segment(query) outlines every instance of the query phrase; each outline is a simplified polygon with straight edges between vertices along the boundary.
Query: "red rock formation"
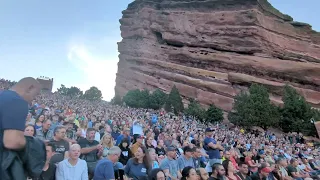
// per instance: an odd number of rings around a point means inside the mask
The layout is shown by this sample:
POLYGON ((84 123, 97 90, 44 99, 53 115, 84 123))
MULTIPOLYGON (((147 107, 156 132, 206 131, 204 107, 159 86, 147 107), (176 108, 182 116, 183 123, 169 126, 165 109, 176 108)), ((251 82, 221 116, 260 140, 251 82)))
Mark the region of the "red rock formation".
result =
POLYGON ((269 88, 272 101, 278 104, 282 104, 281 98, 283 87, 286 83, 291 83, 314 107, 320 107, 320 33, 314 32, 309 24, 293 22, 291 17, 283 14, 276 10, 265 0, 136 0, 128 6, 127 10, 123 11, 123 16, 120 21, 123 40, 118 44, 120 53, 115 91, 122 96, 129 90, 138 88, 151 90, 158 88, 168 92, 171 88, 175 84, 185 98, 192 97, 198 100, 205 105, 213 103, 225 111, 230 111, 236 94, 245 89, 252 83, 262 84, 269 88))

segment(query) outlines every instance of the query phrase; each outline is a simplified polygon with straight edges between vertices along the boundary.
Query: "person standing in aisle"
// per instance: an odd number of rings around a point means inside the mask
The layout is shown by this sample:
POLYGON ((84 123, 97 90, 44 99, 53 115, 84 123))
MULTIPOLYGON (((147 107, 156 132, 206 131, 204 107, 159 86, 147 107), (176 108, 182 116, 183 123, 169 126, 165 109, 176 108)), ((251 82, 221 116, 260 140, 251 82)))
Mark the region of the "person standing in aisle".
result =
MULTIPOLYGON (((40 92, 41 87, 38 81, 31 77, 27 77, 22 79, 9 90, 4 90, 0 91, 0 162, 2 162, 2 153, 4 149, 15 151, 23 149, 25 147, 26 141, 24 135, 25 124, 28 113, 29 105, 40 92)), ((0 177, 2 177, 2 168, 0 172, 0 177)))

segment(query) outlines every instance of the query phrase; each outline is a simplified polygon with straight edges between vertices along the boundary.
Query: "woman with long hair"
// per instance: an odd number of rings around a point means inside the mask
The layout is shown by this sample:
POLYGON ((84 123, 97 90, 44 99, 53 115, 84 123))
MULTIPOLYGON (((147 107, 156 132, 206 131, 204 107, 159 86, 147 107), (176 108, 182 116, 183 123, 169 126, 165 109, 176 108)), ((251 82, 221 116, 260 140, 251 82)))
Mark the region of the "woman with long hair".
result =
POLYGON ((181 173, 182 177, 181 180, 198 180, 199 178, 199 177, 196 172, 194 168, 190 166, 188 166, 184 168, 181 173))
POLYGON ((158 168, 154 169, 153 169, 148 176, 148 180, 163 180, 167 179, 165 177, 165 175, 162 169, 158 168))
POLYGON ((225 159, 227 160, 224 160, 222 164, 225 170, 226 175, 226 179, 229 180, 241 180, 241 179, 238 175, 234 174, 236 173, 236 169, 233 164, 229 159, 225 159))
POLYGON ((101 142, 101 144, 103 148, 103 152, 102 156, 105 157, 107 156, 109 149, 113 147, 114 146, 114 142, 112 137, 111 134, 107 133, 102 137, 101 142))
POLYGON ((42 113, 42 115, 38 116, 38 118, 37 118, 34 126, 36 130, 42 128, 42 124, 45 119, 45 117, 42 113))
POLYGON ((124 169, 125 175, 130 179, 139 180, 146 177, 151 169, 151 163, 147 149, 143 146, 140 146, 136 151, 134 155, 134 158, 129 159, 124 169))
POLYGON ((79 123, 80 127, 79 127, 81 130, 81 137, 86 138, 86 132, 88 128, 88 121, 87 120, 84 120, 80 121, 80 125, 79 123))
POLYGON ((159 164, 157 159, 157 155, 155 151, 155 149, 151 148, 149 148, 148 151, 150 158, 150 159, 152 163, 152 169, 159 168, 159 164))

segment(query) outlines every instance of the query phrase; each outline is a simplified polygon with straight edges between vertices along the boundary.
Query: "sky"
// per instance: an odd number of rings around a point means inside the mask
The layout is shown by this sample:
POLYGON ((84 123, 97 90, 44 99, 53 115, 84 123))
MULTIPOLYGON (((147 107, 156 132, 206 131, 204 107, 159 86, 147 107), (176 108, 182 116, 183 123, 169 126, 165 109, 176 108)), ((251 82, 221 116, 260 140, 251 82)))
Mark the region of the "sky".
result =
MULTIPOLYGON (((0 78, 8 79, 17 81, 24 77, 37 77, 42 76, 49 77, 54 79, 54 91, 63 84, 68 87, 75 86, 84 91, 88 89, 92 86, 98 87, 102 92, 104 100, 110 100, 114 95, 114 90, 118 59, 118 51, 117 42, 121 41, 119 20, 122 16, 122 12, 132 0, 95 0, 93 1, 83 0, 0 0, 0 78)), ((297 21, 305 22, 311 24, 315 30, 320 31, 320 21, 315 18, 320 17, 318 9, 320 2, 319 0, 268 0, 271 4, 282 12, 290 15, 297 21)))

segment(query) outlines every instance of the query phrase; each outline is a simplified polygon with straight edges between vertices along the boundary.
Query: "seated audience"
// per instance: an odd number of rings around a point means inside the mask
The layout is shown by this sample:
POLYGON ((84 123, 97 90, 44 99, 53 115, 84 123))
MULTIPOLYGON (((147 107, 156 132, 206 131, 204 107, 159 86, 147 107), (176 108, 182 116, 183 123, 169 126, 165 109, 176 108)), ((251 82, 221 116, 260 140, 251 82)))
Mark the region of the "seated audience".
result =
POLYGON ((57 126, 54 131, 54 136, 52 140, 50 141, 54 146, 54 152, 55 152, 52 158, 51 157, 51 162, 56 164, 57 163, 58 163, 69 157, 69 144, 65 139, 66 128, 63 126, 57 126))
POLYGON ((194 168, 190 166, 186 166, 188 167, 184 167, 181 174, 182 174, 181 180, 198 180, 199 178, 199 177, 196 172, 194 168))
POLYGON ((64 160, 57 165, 56 176, 56 180, 88 180, 88 169, 87 165, 85 161, 79 158, 80 156, 80 152, 81 148, 80 145, 76 144, 73 144, 70 148, 69 152, 70 156, 69 158, 64 160))
POLYGON ((148 174, 151 169, 151 163, 149 155, 147 150, 144 146, 140 146, 142 147, 137 148, 135 155, 134 153, 134 158, 129 159, 124 169, 124 172, 127 177, 135 180, 139 180, 140 178, 147 177, 148 174))
POLYGON ((88 128, 86 132, 86 138, 83 138, 78 141, 78 143, 81 147, 81 159, 85 160, 87 162, 89 173, 89 175, 93 177, 93 175, 96 165, 98 161, 101 157, 103 152, 103 150, 102 146, 98 141, 94 140, 95 136, 95 129, 91 128, 88 128))

